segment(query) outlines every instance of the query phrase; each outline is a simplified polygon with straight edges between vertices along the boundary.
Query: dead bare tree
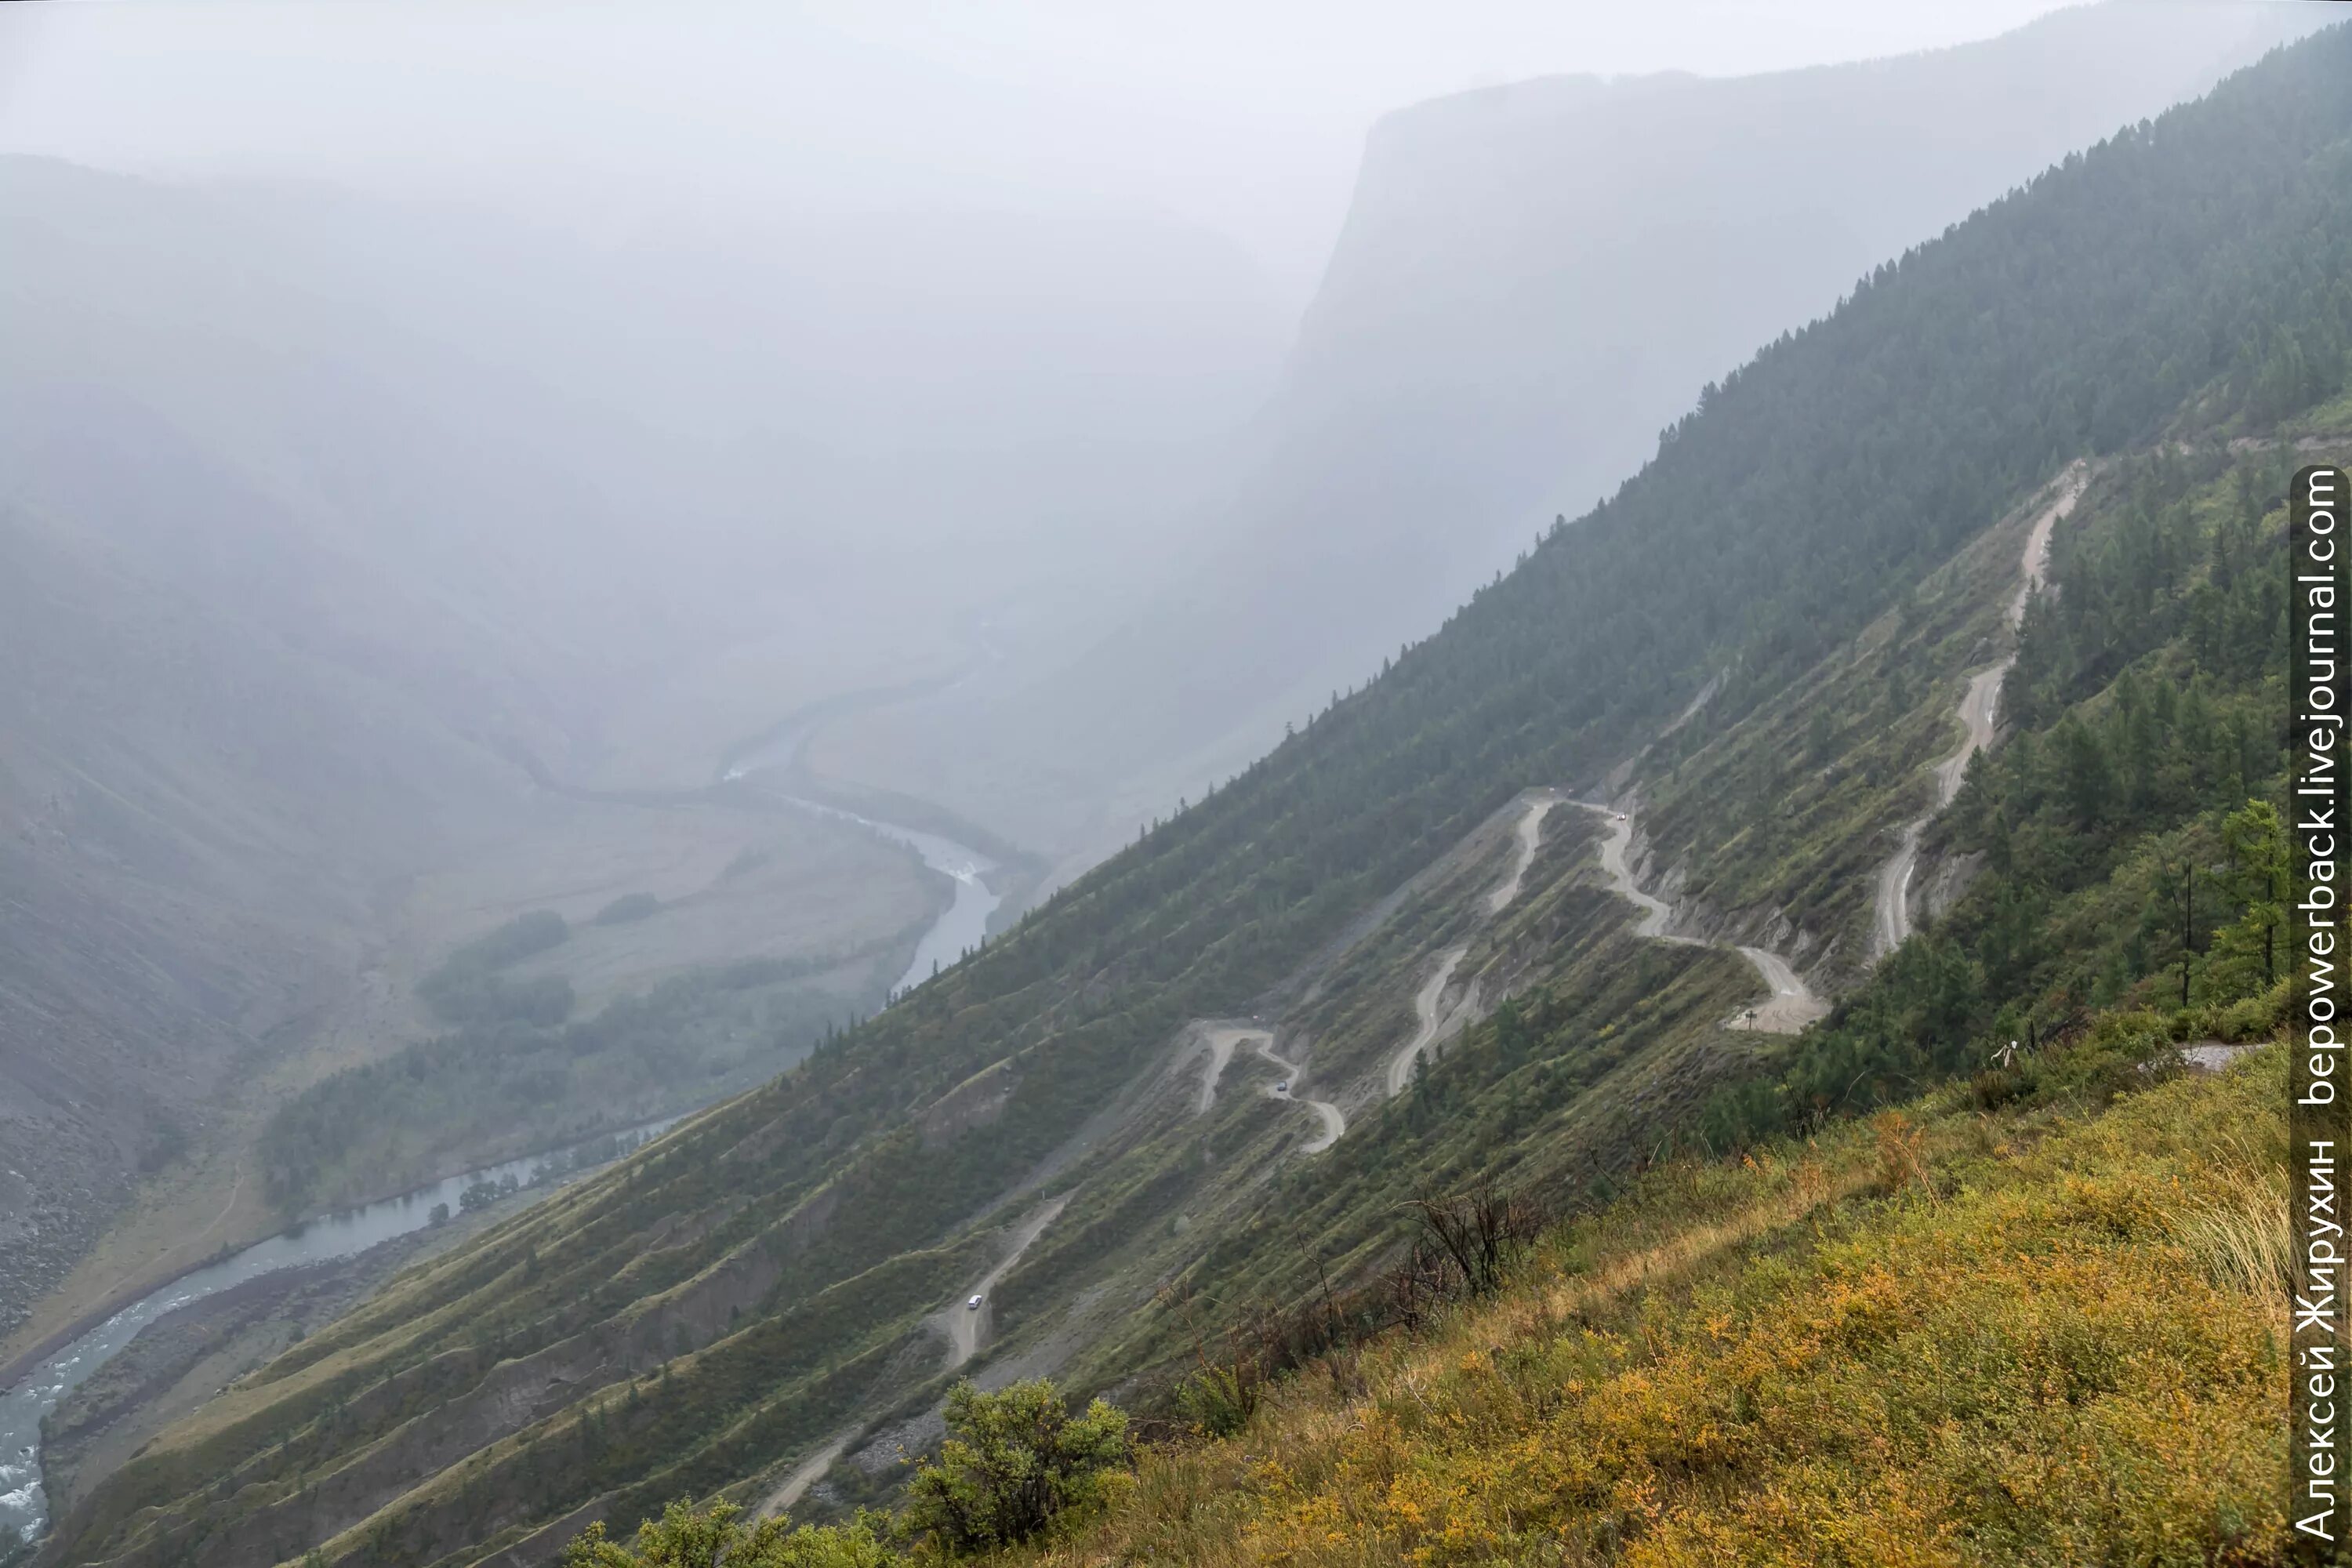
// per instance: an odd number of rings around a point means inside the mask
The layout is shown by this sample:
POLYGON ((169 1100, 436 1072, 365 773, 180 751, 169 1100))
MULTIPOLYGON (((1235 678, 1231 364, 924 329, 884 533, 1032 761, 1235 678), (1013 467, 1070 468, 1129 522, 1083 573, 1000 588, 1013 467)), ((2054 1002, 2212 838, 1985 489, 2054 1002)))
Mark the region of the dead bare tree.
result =
POLYGON ((1502 1192, 1483 1179, 1465 1194, 1452 1198, 1416 1198, 1404 1205, 1419 1215, 1425 1239, 1440 1250, 1458 1273, 1467 1293, 1475 1298, 1489 1294, 1498 1287, 1507 1269, 1540 1230, 1540 1217, 1532 1205, 1502 1192))

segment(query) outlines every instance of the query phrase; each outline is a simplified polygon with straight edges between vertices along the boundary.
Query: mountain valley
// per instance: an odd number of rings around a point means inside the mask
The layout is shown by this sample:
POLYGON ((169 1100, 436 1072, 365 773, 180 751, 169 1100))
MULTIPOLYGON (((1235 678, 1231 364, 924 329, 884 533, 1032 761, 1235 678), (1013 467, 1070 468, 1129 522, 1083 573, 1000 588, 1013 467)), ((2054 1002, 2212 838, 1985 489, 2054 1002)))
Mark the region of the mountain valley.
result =
MULTIPOLYGON (((1801 1539, 1801 1521, 1853 1507, 1861 1542, 1945 1530, 1977 1557, 2049 1561, 2050 1521, 2101 1479, 2179 1509, 2181 1540, 2259 1561, 2278 1537, 2256 1458, 2195 1470, 2204 1503, 2141 1472, 2070 1471, 2060 1500, 1989 1521, 1975 1472, 1904 1497, 1860 1481, 1874 1431, 1805 1472, 1787 1444, 1717 1473, 1791 1498, 1789 1518, 1730 1519, 1666 1457, 1628 1460, 1586 1429, 1594 1471, 1450 1501, 1336 1480, 1351 1465, 1458 1482, 1451 1450, 1398 1403, 1425 1385, 1461 1413, 1486 1368, 1603 1391, 1559 1419, 1653 1432, 1641 1365, 1733 1402, 1707 1341, 1765 1345, 1826 1293, 1959 1247, 1993 1257, 2010 1203, 2064 1255, 2225 1326, 2218 1345, 2173 1344, 2220 1457, 2265 1452, 2246 1394, 2262 1319, 2221 1273, 2159 1289, 2063 1208, 2080 1152, 2221 1193, 2228 1176, 2195 1139, 2270 1136, 2250 1097, 2279 1052, 2182 1082, 2181 1046, 2254 1047, 2276 1031, 2285 992, 2253 957, 2268 892, 2234 880, 2285 763, 2272 714, 2284 666, 2284 493, 2297 463, 2352 458, 2352 32, 2339 26, 2268 57, 2197 101, 2125 128, 1865 276, 1835 308, 1707 388, 1636 475, 1255 761, 992 931, 983 944, 774 1078, 406 1268, 166 1427, 58 1517, 36 1562, 133 1564, 551 1563, 594 1520, 621 1531, 679 1497, 835 1516, 898 1498, 901 1453, 935 1446, 958 1379, 994 1391, 1035 1375, 1169 1417, 1205 1367, 1267 1380, 1257 1423, 1153 1449, 1066 1561, 1246 1561, 1485 1560, 1565 1530, 1599 1555, 1693 1562, 1801 1539), (1415 1221, 1472 1194, 1521 1250, 1508 1278, 1426 1298, 1415 1221), (2168 911, 2168 868, 2195 863, 2217 884, 2181 941, 2168 911), (1524 1366, 1571 1325, 1585 1348, 1524 1366)), ((1835 1389, 1764 1379, 1761 1423, 1835 1389)), ((1957 1331, 1915 1291, 1885 1308, 1944 1344, 1957 1331)), ((1530 1442, 1534 1418, 1494 1405, 1478 1443, 1530 1442)), ((2015 1430, 2055 1446, 2063 1423, 2036 1406, 2015 1430)), ((2132 1420, 2154 1420, 2145 1380, 2119 1379, 2132 1420)))

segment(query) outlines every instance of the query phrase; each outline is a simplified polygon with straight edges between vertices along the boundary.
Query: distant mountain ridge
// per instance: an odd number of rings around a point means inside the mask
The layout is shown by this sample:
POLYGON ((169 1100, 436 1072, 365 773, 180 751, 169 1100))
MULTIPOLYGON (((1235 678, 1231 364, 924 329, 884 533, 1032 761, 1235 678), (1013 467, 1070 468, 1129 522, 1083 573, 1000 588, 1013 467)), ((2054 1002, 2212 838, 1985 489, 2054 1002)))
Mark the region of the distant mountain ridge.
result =
POLYGON ((1024 688, 1001 683, 849 726, 817 750, 820 764, 937 798, 1077 868, 1118 846, 1145 820, 1240 768, 1335 690, 1355 687, 1512 558, 1556 513, 1577 517, 1654 451, 1657 435, 1760 344, 1825 312, 1864 276, 2066 155, 2186 98, 2325 18, 2311 7, 2114 4, 2070 9, 1986 42, 1871 62, 1738 78, 1547 79, 1471 91, 1393 111, 1371 130, 1348 217, 1243 473, 1198 520, 1219 542, 1203 568, 1171 584, 1080 659, 1024 688))

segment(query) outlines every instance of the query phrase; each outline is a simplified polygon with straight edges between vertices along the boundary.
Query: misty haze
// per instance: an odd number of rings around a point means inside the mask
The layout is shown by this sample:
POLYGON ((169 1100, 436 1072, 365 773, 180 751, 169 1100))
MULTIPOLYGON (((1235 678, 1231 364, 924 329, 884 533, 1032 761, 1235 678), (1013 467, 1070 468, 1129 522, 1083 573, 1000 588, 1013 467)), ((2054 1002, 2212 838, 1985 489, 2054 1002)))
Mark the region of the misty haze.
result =
POLYGON ((1882 1562, 2286 1561, 2287 1055, 2295 1022, 2285 558, 2296 475, 2352 458, 2352 37, 2322 5, 2170 3, 1080 6, 121 2, 0 8, 0 1565, 654 1564, 1882 1562))

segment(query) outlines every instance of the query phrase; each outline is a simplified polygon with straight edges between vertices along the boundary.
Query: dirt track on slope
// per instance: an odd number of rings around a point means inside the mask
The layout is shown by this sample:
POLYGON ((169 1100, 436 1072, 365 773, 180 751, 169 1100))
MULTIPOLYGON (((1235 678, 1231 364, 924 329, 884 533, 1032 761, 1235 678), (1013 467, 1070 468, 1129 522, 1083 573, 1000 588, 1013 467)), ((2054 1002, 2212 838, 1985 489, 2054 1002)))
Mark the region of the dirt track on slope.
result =
POLYGON ((1433 975, 1415 996, 1416 1031, 1407 1044, 1391 1058, 1387 1075, 1388 1092, 1391 1097, 1402 1093, 1410 1084, 1413 1063, 1434 1040, 1439 1030, 1449 1016, 1441 1010, 1440 1001, 1468 947, 1459 944, 1444 952, 1433 975))
POLYGON ((1488 915, 1498 914, 1518 896, 1525 876, 1540 844, 1541 825, 1546 816, 1560 798, 1557 794, 1548 791, 1530 795, 1516 830, 1517 850, 1513 868, 1506 879, 1489 894, 1486 907, 1488 915))
POLYGON ((1217 1087, 1238 1043, 1265 1031, 1245 1026, 1214 1026, 1208 1028, 1204 1037, 1209 1052, 1209 1058, 1196 1109, 1198 1113, 1205 1113, 1213 1109, 1217 1087))
POLYGON ((1643 919, 1636 928, 1636 936, 1686 945, 1706 945, 1696 939, 1666 933, 1664 927, 1672 913, 1666 904, 1643 891, 1633 880, 1625 858, 1633 830, 1630 816, 1591 803, 1579 803, 1608 818, 1610 827, 1599 849, 1600 861, 1615 891, 1644 910, 1643 919))
MULTIPOLYGON (((1322 1122, 1322 1136, 1300 1147, 1300 1153, 1318 1153, 1332 1146, 1346 1132, 1346 1118, 1336 1105, 1327 1101, 1297 1099, 1289 1089, 1277 1086, 1269 1086, 1265 1091, 1269 1098, 1304 1105, 1315 1111, 1322 1122)), ((1285 1074, 1285 1082, 1296 1085, 1301 1075, 1301 1068, 1274 1052, 1271 1032, 1251 1031, 1256 1050, 1285 1074)))
POLYGON ((835 1437, 795 1468, 778 1489, 757 1507, 752 1518, 768 1518, 786 1511, 824 1474, 858 1434, 856 1428, 835 1437))
POLYGON ((945 1310, 944 1321, 951 1344, 946 1370, 954 1371, 968 1363, 979 1349, 992 1325, 993 1304, 988 1294, 1068 1203, 1067 1194, 1049 1200, 1021 1224, 1009 1254, 945 1310), (981 1295, 983 1303, 977 1310, 964 1304, 971 1295, 981 1295))
MULTIPOLYGON (((1776 1033, 1795 1033, 1829 1012, 1829 1004, 1811 991, 1781 956, 1764 949, 1742 946, 1735 948, 1757 971, 1773 994, 1766 1001, 1726 1021, 1728 1027, 1776 1033)), ((1634 934, 1649 939, 1685 945, 1714 945, 1695 938, 1667 932, 1664 928, 1671 912, 1667 905, 1642 890, 1633 880, 1625 858, 1633 830, 1630 816, 1585 801, 1585 808, 1604 814, 1610 827, 1601 845, 1599 858, 1614 890, 1645 911, 1634 934)))
MULTIPOLYGON (((1966 731, 1962 746, 1935 765, 1937 794, 1931 812, 1905 825, 1897 850, 1879 871, 1874 902, 1874 956, 1884 956, 1907 938, 1914 929, 1908 904, 1908 889, 1916 871, 1919 840, 1927 823, 1957 796, 1971 758, 1991 744, 1996 730, 2000 686, 2018 656, 2015 651, 1971 678, 1957 712, 1966 731)), ((2046 580, 2050 541, 2056 523, 2071 513, 2088 482, 2088 467, 2078 459, 2062 477, 2057 493, 2032 523, 2022 553, 2020 582, 2005 617, 2011 632, 2017 631, 2032 595, 2046 580)))
MULTIPOLYGON (((1443 997, 1468 948, 1463 943, 1443 952, 1435 973, 1415 996, 1416 1028, 1413 1036, 1391 1058, 1386 1075, 1387 1092, 1392 1098, 1409 1088, 1413 1064, 1450 1025, 1462 1018, 1475 1000, 1475 981, 1463 1001, 1451 1010, 1442 1007, 1443 997)), ((1548 814, 1565 798, 1553 790, 1536 790, 1524 795, 1524 810, 1515 828, 1515 857, 1510 871, 1488 894, 1484 907, 1489 919, 1503 912, 1517 897, 1541 841, 1541 826, 1548 814)))
POLYGON ((1762 948, 1741 946, 1738 950, 1760 973, 1774 994, 1767 1002, 1736 1015, 1727 1026, 1737 1029, 1775 1033, 1796 1033, 1830 1012, 1829 1003, 1810 990, 1782 956, 1762 948))

